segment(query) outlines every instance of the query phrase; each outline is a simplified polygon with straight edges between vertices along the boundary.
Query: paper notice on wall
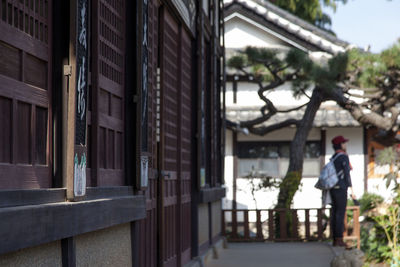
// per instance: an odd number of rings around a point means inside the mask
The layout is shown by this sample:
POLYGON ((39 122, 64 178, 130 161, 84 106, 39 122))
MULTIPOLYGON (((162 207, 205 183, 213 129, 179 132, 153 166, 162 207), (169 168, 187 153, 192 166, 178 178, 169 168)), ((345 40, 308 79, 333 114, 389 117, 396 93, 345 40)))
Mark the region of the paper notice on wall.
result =
POLYGON ((86 191, 86 164, 87 166, 86 159, 86 155, 84 152, 81 156, 79 161, 79 158, 77 153, 75 154, 74 163, 74 197, 80 197, 85 195, 86 191))
POLYGON ((141 156, 141 161, 140 159, 141 165, 140 163, 141 169, 140 168, 141 173, 141 187, 147 187, 148 185, 148 163, 149 161, 148 156, 141 156))
POLYGON ((201 168, 200 171, 200 186, 203 187, 205 186, 206 182, 205 168, 201 168))

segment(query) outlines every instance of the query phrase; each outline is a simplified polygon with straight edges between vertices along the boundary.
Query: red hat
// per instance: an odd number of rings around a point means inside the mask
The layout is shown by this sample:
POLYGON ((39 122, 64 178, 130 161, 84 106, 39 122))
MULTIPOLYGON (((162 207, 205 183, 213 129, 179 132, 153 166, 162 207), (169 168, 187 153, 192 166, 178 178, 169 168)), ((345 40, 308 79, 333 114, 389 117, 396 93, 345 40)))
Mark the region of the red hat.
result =
POLYGON ((332 144, 334 145, 336 145, 347 142, 350 140, 344 138, 343 136, 337 136, 332 139, 332 144))

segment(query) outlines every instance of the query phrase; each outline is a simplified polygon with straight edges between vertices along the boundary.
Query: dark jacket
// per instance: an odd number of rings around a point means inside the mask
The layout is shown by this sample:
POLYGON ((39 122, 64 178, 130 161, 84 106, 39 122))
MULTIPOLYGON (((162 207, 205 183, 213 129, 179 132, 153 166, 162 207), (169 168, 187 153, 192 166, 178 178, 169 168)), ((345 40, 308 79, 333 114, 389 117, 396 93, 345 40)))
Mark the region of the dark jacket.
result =
MULTIPOLYGON (((348 187, 352 187, 352 184, 350 174, 351 167, 350 166, 349 159, 348 155, 343 153, 336 158, 334 162, 335 168, 338 175, 339 180, 337 184, 338 186, 339 184, 340 188, 348 190, 347 189, 348 187)), ((332 156, 335 157, 337 153, 336 153, 332 156)))

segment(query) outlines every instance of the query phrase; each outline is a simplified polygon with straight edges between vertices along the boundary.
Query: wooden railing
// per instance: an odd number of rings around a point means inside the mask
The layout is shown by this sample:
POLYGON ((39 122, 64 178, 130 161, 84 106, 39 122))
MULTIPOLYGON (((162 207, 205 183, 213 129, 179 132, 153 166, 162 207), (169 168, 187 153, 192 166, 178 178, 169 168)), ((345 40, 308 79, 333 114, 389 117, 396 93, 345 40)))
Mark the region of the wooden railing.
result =
POLYGON ((360 210, 359 206, 349 206, 351 207, 347 207, 346 212, 344 226, 345 224, 344 239, 346 241, 355 241, 357 245, 357 248, 360 249, 360 224, 359 222, 360 210), (350 221, 348 220, 350 217, 350 221), (348 214, 351 213, 353 214, 348 214))
MULTIPOLYGON (((300 241, 325 240, 331 238, 330 222, 330 209, 322 209, 243 209, 231 210, 227 209, 222 211, 222 233, 227 237, 229 241, 263 241, 267 240, 272 241, 300 241)), ((357 241, 357 247, 359 248, 360 242, 359 207, 347 207, 348 213, 352 212, 352 219, 348 220, 346 214, 345 219, 345 231, 344 236, 345 240, 352 240, 357 241)))

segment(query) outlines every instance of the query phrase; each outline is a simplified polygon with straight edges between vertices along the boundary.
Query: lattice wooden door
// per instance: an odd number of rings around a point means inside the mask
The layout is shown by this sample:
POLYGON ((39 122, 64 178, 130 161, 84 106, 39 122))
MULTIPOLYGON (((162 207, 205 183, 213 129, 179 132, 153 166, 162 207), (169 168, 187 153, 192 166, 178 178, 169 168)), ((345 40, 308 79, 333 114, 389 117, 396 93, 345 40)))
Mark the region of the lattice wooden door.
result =
POLYGON ((125 91, 124 87, 125 35, 125 11, 126 0, 93 0, 92 5, 92 69, 91 100, 88 112, 88 143, 89 157, 88 174, 90 186, 120 186, 125 184, 124 169, 124 149, 125 91))
POLYGON ((139 262, 140 266, 148 267, 159 266, 182 266, 191 260, 191 174, 191 131, 192 123, 191 118, 192 62, 191 37, 163 6, 159 7, 158 0, 149 1, 149 19, 148 24, 149 30, 148 41, 149 45, 148 58, 148 78, 149 86, 148 95, 149 111, 148 116, 149 120, 148 143, 150 157, 149 168, 153 170, 149 172, 149 183, 146 191, 147 201, 147 217, 140 225, 140 236, 142 251, 139 262), (155 134, 159 133, 159 139, 155 134), (154 141, 158 139, 158 144, 154 141))
POLYGON ((191 81, 191 39, 184 29, 169 13, 167 9, 163 9, 161 16, 161 29, 160 54, 161 58, 160 71, 161 84, 160 97, 161 101, 160 154, 161 191, 159 195, 161 199, 161 215, 159 220, 161 233, 161 256, 163 266, 181 266, 189 261, 191 256, 191 183, 191 81))
POLYGON ((52 89, 51 82, 51 52, 52 0, 2 0, 0 7, 0 130, 0 189, 17 189, 47 188, 52 186, 51 165, 52 167, 51 148, 52 131, 50 126, 52 121, 51 102, 52 89))

